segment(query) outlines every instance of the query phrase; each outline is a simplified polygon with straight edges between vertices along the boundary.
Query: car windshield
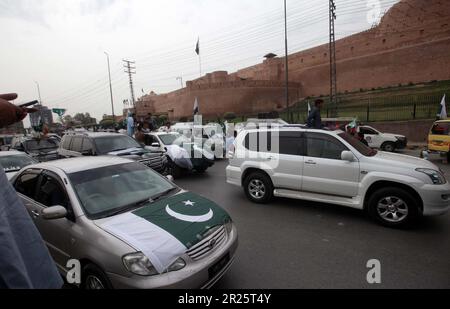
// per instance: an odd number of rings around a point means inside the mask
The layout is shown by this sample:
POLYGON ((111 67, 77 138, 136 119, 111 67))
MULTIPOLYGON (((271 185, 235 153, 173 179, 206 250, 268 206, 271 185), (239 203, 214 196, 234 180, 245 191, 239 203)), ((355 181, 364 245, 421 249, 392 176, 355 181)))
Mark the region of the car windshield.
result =
POLYGON ((29 152, 49 152, 55 150, 59 147, 59 143, 57 140, 48 138, 49 139, 37 139, 29 140, 25 141, 24 146, 25 144, 25 149, 29 152))
POLYGON ((367 146, 357 139, 351 135, 347 133, 341 133, 338 135, 348 143, 360 153, 365 156, 370 157, 375 156, 378 152, 375 150, 367 146))
POLYGON ((172 145, 182 136, 179 134, 171 133, 173 134, 169 134, 159 135, 159 136, 161 140, 164 145, 172 145))
POLYGON ((102 155, 112 152, 120 151, 132 148, 142 148, 142 146, 136 141, 130 137, 123 135, 118 135, 114 136, 110 136, 95 138, 94 140, 98 153, 102 155))
POLYGON ((2 166, 5 172, 13 172, 21 170, 23 167, 36 163, 33 159, 25 155, 14 155, 10 156, 0 157, 0 166, 2 166))
POLYGON ((150 202, 157 196, 166 193, 166 195, 179 189, 161 176, 149 168, 139 163, 135 162, 105 167, 69 174, 68 176, 71 181, 75 191, 86 214, 89 218, 94 219, 109 217, 122 212, 130 211, 150 202))

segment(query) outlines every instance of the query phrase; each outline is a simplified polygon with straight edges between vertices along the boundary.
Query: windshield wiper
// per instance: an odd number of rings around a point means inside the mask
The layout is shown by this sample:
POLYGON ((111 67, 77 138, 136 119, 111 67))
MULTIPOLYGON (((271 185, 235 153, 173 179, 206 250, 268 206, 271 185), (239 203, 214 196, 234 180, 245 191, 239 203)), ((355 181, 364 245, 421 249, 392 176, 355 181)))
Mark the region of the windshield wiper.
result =
POLYGON ((171 188, 167 190, 152 197, 151 198, 152 201, 154 202, 160 199, 165 196, 166 196, 172 192, 178 189, 179 188, 174 187, 172 188, 171 188))
POLYGON ((101 218, 105 218, 115 216, 141 207, 147 204, 152 203, 153 203, 153 199, 151 198, 147 198, 145 199, 140 201, 121 207, 117 208, 115 211, 109 212, 104 216, 101 218))

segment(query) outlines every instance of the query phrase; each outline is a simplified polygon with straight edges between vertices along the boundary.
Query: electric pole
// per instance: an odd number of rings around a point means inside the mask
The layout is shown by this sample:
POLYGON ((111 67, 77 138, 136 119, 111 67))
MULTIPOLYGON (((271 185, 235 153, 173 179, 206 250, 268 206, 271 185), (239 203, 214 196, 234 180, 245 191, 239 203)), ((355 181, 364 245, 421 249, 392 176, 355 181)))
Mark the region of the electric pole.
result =
POLYGON ((130 88, 131 93, 132 103, 135 113, 137 112, 136 107, 135 97, 134 90, 132 75, 136 74, 136 70, 135 63, 134 61, 124 60, 123 59, 125 71, 129 76, 129 80, 130 88))
POLYGON ((38 82, 36 80, 35 83, 37 87, 38 94, 39 100, 39 105, 43 106, 42 105, 42 101, 41 97, 40 86, 38 82))
POLYGON ((109 54, 106 52, 104 52, 107 57, 108 70, 109 78, 109 84, 110 90, 111 102, 112 112, 113 122, 115 125, 115 114, 114 107, 113 94, 112 85, 111 76, 110 65, 109 54))
POLYGON ((329 29, 330 43, 329 45, 330 49, 329 54, 330 52, 330 101, 331 117, 337 117, 337 79, 336 56, 336 44, 335 31, 336 9, 335 0, 329 0, 329 29))
POLYGON ((288 43, 287 22, 287 7, 286 0, 284 0, 284 7, 285 27, 285 75, 286 91, 285 89, 286 95, 286 102, 288 118, 288 122, 292 121, 291 120, 290 108, 289 103, 289 81, 288 60, 288 43))

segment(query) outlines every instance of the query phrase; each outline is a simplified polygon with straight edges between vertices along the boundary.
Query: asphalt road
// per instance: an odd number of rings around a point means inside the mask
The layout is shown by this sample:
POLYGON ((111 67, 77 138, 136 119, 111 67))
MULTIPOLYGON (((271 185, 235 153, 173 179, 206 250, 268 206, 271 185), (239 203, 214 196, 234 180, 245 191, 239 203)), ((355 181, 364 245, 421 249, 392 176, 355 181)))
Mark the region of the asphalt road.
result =
MULTIPOLYGON (((268 205, 256 205, 247 200, 242 189, 226 183, 225 169, 228 161, 223 160, 218 162, 204 175, 190 175, 176 181, 182 187, 197 193, 216 202, 229 212, 238 228, 240 242, 235 262, 227 274, 215 287, 221 289, 308 288, 450 288, 450 214, 441 217, 425 218, 417 228, 408 230, 398 230, 385 228, 368 219, 363 212, 338 206, 287 199, 277 199, 268 205), (369 285, 366 280, 368 269, 365 264, 372 259, 378 259, 381 263, 382 284, 377 285, 369 285)), ((450 180, 450 166, 434 161, 447 172, 447 176, 450 180)), ((419 151, 407 151, 408 154, 418 155, 419 151)))

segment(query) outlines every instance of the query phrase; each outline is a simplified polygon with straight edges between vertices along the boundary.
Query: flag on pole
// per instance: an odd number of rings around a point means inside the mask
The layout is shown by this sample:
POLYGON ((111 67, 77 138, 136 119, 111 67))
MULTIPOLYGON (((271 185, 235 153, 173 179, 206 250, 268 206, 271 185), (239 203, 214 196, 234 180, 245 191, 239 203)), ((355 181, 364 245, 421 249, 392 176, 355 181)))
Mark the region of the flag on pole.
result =
POLYGON ((440 104, 440 114, 438 115, 441 120, 447 119, 448 118, 446 104, 446 96, 445 93, 440 104))
POLYGON ((199 37, 197 42, 195 51, 197 55, 200 55, 200 44, 199 37))
POLYGON ((199 108, 198 99, 196 96, 194 104, 194 111, 193 109, 194 116, 198 114, 199 112, 199 108))

